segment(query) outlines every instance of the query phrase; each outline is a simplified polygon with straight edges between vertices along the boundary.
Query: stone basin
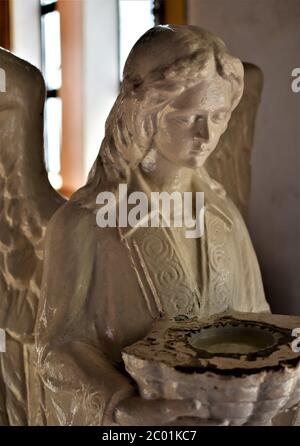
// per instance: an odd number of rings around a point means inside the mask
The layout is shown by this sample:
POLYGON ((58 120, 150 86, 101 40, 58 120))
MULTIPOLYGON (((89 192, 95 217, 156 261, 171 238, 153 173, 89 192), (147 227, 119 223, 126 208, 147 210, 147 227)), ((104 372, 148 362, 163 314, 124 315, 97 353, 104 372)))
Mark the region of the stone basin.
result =
POLYGON ((142 397, 149 399, 157 398, 174 399, 194 399, 199 409, 199 417, 197 421, 189 419, 189 424, 246 425, 299 424, 300 384, 300 352, 294 351, 292 344, 295 339, 292 335, 292 329, 300 327, 300 317, 267 314, 243 313, 224 313, 205 319, 188 319, 181 317, 171 320, 160 320, 155 323, 150 333, 143 339, 124 349, 122 354, 126 369, 135 381, 142 397))
POLYGON ((240 355, 257 352, 261 350, 268 349, 276 345, 277 341, 280 339, 281 333, 275 330, 269 330, 265 327, 246 324, 242 323, 238 325, 212 326, 191 334, 188 341, 195 350, 201 351, 205 351, 209 353, 224 354, 240 354, 240 355))

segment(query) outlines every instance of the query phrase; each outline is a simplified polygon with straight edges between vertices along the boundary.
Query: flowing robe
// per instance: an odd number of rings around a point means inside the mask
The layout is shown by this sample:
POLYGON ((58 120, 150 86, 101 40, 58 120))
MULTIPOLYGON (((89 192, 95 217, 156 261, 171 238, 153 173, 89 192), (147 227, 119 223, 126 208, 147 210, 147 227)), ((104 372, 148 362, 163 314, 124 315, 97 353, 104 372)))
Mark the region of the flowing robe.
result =
POLYGON ((265 312, 270 310, 265 298, 258 263, 244 222, 239 212, 220 185, 212 180, 205 174, 195 176, 193 183, 194 191, 205 192, 205 221, 203 237, 194 240, 197 256, 196 268, 187 246, 179 242, 172 228, 99 228, 96 224, 96 214, 72 199, 57 211, 47 228, 43 283, 37 330, 37 345, 39 360, 39 371, 46 385, 45 404, 49 424, 75 424, 90 425, 113 424, 113 412, 118 402, 136 392, 135 386, 122 367, 121 349, 146 335, 155 320, 160 317, 193 316, 201 317, 225 311, 265 312))

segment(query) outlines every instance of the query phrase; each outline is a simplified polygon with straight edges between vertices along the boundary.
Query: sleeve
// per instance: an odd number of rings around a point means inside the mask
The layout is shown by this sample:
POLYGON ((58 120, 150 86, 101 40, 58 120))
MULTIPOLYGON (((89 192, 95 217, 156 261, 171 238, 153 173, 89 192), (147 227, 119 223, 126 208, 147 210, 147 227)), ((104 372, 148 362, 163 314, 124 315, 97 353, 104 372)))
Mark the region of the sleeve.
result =
POLYGON ((36 329, 36 342, 38 361, 38 371, 44 384, 49 406, 47 410, 48 424, 73 425, 92 425, 113 424, 113 412, 118 402, 134 393, 134 388, 130 380, 115 367, 112 360, 105 354, 97 336, 93 320, 88 319, 88 305, 89 287, 92 280, 95 251, 95 242, 92 232, 94 226, 91 221, 91 214, 67 202, 54 216, 50 222, 46 234, 44 268, 38 318, 36 329))

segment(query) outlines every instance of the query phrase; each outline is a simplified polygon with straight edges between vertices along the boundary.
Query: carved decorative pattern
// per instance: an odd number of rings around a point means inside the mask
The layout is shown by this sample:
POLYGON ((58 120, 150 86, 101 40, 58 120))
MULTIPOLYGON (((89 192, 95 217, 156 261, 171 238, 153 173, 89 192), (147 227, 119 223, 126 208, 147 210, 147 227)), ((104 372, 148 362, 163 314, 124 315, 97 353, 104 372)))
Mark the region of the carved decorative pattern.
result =
POLYGON ((210 300, 210 304, 214 302, 214 306, 218 312, 225 310, 232 299, 232 293, 234 292, 233 281, 232 267, 232 262, 230 254, 231 250, 229 237, 230 229, 225 221, 213 212, 208 209, 206 213, 206 234, 210 234, 207 240, 210 276, 210 294, 214 297, 210 300))
POLYGON ((190 316, 199 314, 200 308, 200 293, 195 284, 191 288, 190 279, 190 274, 184 270, 184 266, 180 260, 179 255, 175 250, 165 231, 160 228, 145 229, 147 230, 140 229, 135 232, 135 240, 141 247, 141 253, 150 278, 154 285, 158 296, 161 302, 161 306, 169 317, 174 317, 178 315, 183 315, 190 316))

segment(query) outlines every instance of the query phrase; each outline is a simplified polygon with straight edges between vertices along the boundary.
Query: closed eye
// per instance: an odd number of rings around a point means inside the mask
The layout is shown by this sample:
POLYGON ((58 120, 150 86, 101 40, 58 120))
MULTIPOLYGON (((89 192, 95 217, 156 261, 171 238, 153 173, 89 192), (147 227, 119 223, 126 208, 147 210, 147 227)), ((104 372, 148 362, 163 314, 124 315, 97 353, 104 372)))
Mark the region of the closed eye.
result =
POLYGON ((228 113, 224 111, 220 112, 217 112, 213 114, 211 118, 214 123, 219 123, 224 122, 226 121, 228 117, 228 113))
POLYGON ((176 123, 180 125, 187 125, 191 124, 192 120, 193 117, 189 115, 175 115, 174 117, 173 115, 171 119, 176 123))

